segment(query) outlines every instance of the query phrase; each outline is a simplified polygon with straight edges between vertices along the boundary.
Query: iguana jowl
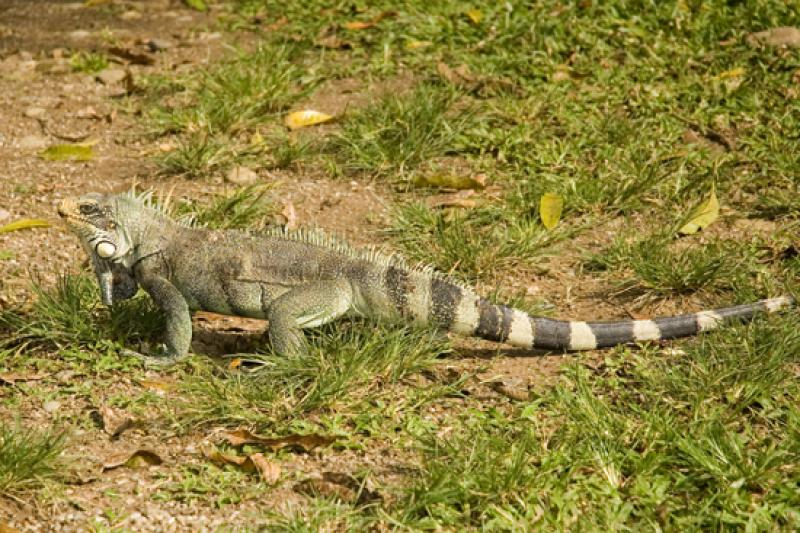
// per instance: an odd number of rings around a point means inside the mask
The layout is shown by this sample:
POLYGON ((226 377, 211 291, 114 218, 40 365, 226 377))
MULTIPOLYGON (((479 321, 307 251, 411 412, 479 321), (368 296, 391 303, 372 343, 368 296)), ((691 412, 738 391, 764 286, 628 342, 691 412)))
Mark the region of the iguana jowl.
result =
POLYGON ((167 322, 164 355, 177 358, 188 353, 192 334, 190 311, 200 310, 269 320, 269 339, 275 352, 292 356, 303 351, 305 344, 303 329, 318 326, 348 314, 379 318, 403 317, 418 323, 433 323, 442 329, 526 348, 579 350, 608 347, 624 343, 676 338, 704 332, 730 320, 747 320, 760 311, 773 312, 793 304, 791 297, 780 297, 738 306, 652 320, 630 320, 610 322, 567 321, 528 316, 525 312, 484 300, 471 289, 429 268, 408 266, 400 257, 355 249, 313 233, 253 233, 231 230, 212 230, 173 221, 144 195, 125 194, 111 195, 91 194, 61 201, 58 211, 89 253, 97 275, 104 303, 110 305, 116 300, 132 297, 140 285, 164 312, 167 322))

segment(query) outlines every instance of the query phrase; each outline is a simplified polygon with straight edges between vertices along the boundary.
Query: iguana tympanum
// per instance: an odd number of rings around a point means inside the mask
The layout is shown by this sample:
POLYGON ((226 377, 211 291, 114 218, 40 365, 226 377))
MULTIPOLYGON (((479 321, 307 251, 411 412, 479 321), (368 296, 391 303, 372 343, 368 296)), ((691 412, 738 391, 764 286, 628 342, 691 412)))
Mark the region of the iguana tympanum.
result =
POLYGON ((274 351, 287 355, 301 354, 305 346, 303 329, 316 327, 348 314, 379 318, 402 317, 416 323, 431 323, 445 330, 527 348, 540 348, 563 351, 608 347, 624 343, 669 339, 708 331, 729 320, 747 320, 760 311, 773 312, 793 304, 791 297, 780 297, 738 306, 651 320, 629 320, 609 322, 564 321, 530 316, 522 311, 487 301, 465 285, 429 268, 408 266, 400 257, 352 248, 314 233, 254 232, 213 230, 173 221, 146 196, 125 193, 114 195, 89 194, 60 202, 58 211, 86 249, 92 261, 106 306, 133 296, 140 285, 165 313, 166 335, 161 355, 175 359, 188 353, 192 334, 190 312, 200 310, 269 320, 268 338, 274 351))

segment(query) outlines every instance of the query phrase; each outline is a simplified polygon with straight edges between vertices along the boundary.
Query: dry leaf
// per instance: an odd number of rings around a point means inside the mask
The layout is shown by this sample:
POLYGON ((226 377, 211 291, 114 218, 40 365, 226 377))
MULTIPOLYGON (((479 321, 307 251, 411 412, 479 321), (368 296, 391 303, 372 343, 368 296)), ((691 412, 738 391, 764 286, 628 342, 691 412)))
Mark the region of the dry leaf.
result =
POLYGON ((281 215, 285 218, 286 222, 284 225, 285 229, 290 230, 296 229, 298 225, 297 220, 297 214, 292 202, 287 201, 282 210, 281 215))
POLYGON ((245 429, 240 429, 222 434, 228 443, 234 446, 240 446, 246 444, 256 444, 268 447, 274 450, 286 447, 296 447, 308 452, 319 446, 327 446, 335 441, 336 437, 312 434, 304 435, 290 435, 282 437, 273 438, 269 438, 256 435, 245 429))
POLYGON ((129 451, 122 454, 117 454, 107 459, 101 470, 104 472, 121 467, 134 468, 140 468, 150 466, 159 465, 163 463, 162 458, 153 451, 145 449, 139 449, 131 453, 129 451))
POLYGON ((139 383, 142 387, 159 392, 166 392, 171 390, 175 388, 175 384, 161 381, 151 380, 140 380, 139 383))
POLYGON ((45 378, 48 374, 23 374, 12 372, 8 372, 4 373, 0 373, 0 384, 14 385, 17 381, 37 381, 45 378))
POLYGON ((786 46, 792 48, 800 48, 800 29, 793 27, 778 27, 767 30, 753 33, 747 36, 746 40, 752 47, 759 43, 771 46, 786 46))
POLYGON ((131 63, 139 65, 153 65, 155 62, 155 58, 149 54, 125 48, 117 47, 110 47, 108 50, 111 54, 126 60, 131 63))
POLYGON ((415 50, 428 47, 434 44, 430 41, 424 41, 415 40, 406 42, 404 46, 407 51, 415 50))
POLYGON ((360 480, 347 473, 326 471, 322 473, 322 478, 314 478, 305 480, 295 485, 294 489, 298 492, 314 496, 323 496, 338 499, 344 502, 355 503, 361 505, 368 503, 383 500, 382 496, 373 488, 368 487, 368 482, 360 480))
POLYGON ((439 195, 431 197, 426 202, 429 207, 433 208, 448 207, 473 208, 478 205, 478 201, 474 198, 475 194, 475 190, 466 190, 444 195, 439 195))
POLYGON ((540 217, 545 228, 549 230, 554 228, 558 223, 562 214, 563 204, 563 199, 559 195, 552 193, 545 193, 540 200, 540 205, 539 209, 540 217))
POLYGON ((63 144, 53 145, 40 152, 40 157, 46 160, 53 161, 73 160, 74 161, 86 161, 90 160, 94 157, 93 148, 93 143, 82 143, 78 144, 63 144))
POLYGON ((413 182, 415 186, 422 187, 435 187, 460 190, 470 189, 474 190, 479 189, 484 189, 486 186, 486 177, 483 173, 471 176, 467 175, 439 174, 433 174, 431 175, 419 175, 415 177, 413 182))
MULTIPOLYGON (((247 457, 229 454, 225 454, 215 447, 209 447, 203 446, 201 449, 202 454, 208 459, 216 463, 221 466, 228 464, 230 464, 243 467, 247 461, 247 457)), ((249 465, 254 469, 256 465, 249 465)))
POLYGON ((714 78, 721 79, 739 77, 744 76, 746 71, 743 67, 736 67, 736 68, 725 71, 721 73, 714 78))
POLYGON ((374 26, 381 21, 386 18, 393 17, 397 15, 397 11, 383 11, 368 21, 353 21, 343 24, 343 27, 349 30, 362 30, 370 28, 374 26))
POLYGON ((11 526, 4 522, 0 522, 0 533, 20 533, 20 530, 17 529, 11 526))
POLYGON ((678 230, 680 234, 686 235, 695 233, 707 227, 717 219, 719 214, 719 205, 714 186, 712 188, 711 193, 708 199, 696 208, 694 209, 689 218, 689 221, 678 230))
POLYGON ((246 472, 258 472, 264 481, 269 484, 275 484, 280 477, 281 471, 280 465, 269 460, 260 453, 256 453, 244 456, 223 453, 215 447, 202 447, 200 452, 208 459, 220 466, 229 465, 237 466, 246 472))
POLYGON ((367 22, 361 21, 351 21, 353 22, 348 22, 342 25, 344 28, 350 30, 362 30, 370 28, 374 26, 376 22, 368 21, 367 22))
POLYGON ((248 456, 249 459, 253 464, 265 482, 271 485, 276 483, 279 479, 281 474, 281 469, 280 465, 266 458, 260 453, 256 453, 248 456))
POLYGON ((131 416, 126 413, 117 411, 107 406, 101 406, 98 410, 101 418, 102 428, 112 439, 116 439, 126 430, 136 426, 136 422, 131 416))
POLYGON ((481 11, 477 9, 470 9, 465 13, 472 23, 479 24, 483 18, 483 15, 481 11))
POLYGON ((0 234, 27 229, 38 228, 44 228, 50 226, 49 222, 41 219, 20 219, 0 227, 0 234))
POLYGON ((290 129, 293 130, 322 123, 332 120, 334 117, 330 115, 313 110, 305 110, 301 111, 293 112, 286 116, 285 121, 286 126, 290 129))

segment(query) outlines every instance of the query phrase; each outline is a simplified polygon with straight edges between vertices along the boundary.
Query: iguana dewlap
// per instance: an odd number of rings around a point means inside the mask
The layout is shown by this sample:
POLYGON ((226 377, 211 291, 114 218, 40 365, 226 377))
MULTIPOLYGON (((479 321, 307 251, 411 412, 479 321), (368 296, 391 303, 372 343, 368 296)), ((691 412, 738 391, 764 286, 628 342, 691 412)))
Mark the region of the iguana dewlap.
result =
POLYGON ((429 268, 409 266, 398 256, 353 249, 334 240, 312 233, 255 233, 233 230, 212 230, 176 222, 154 205, 149 196, 89 194, 60 202, 57 210, 84 246, 92 260, 105 304, 132 297, 140 285, 163 311, 166 318, 165 356, 180 357, 188 353, 192 334, 190 312, 200 310, 269 320, 269 341, 276 352, 293 356, 305 348, 303 329, 319 326, 345 315, 359 315, 380 319, 403 318, 458 333, 527 348, 540 348, 563 351, 602 348, 630 342, 659 340, 688 336, 712 329, 729 320, 747 320, 759 312, 773 312, 793 304, 792 297, 779 297, 739 306, 651 320, 629 320, 610 322, 565 321, 530 316, 523 311, 491 303, 466 286, 429 268))

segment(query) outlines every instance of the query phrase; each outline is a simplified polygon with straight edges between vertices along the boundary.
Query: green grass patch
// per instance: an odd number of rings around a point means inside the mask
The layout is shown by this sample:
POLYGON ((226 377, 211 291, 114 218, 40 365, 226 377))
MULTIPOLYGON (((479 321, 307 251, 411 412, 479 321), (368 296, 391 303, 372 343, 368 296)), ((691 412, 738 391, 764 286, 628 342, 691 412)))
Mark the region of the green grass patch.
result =
POLYGON ((130 300, 121 302, 110 309, 101 306, 96 280, 90 275, 60 275, 54 286, 46 287, 34 280, 32 287, 35 299, 29 310, 4 310, 0 315, 0 347, 11 348, 20 353, 36 349, 61 350, 63 355, 90 352, 108 353, 117 351, 121 345, 151 338, 161 327, 163 319, 147 297, 142 294, 130 300))
POLYGON ((326 149, 332 152, 343 169, 368 175, 403 179, 408 177, 424 161, 455 152, 456 137, 472 115, 467 108, 456 106, 458 95, 455 91, 433 85, 421 84, 415 89, 404 95, 388 94, 372 104, 347 116, 343 121, 341 131, 331 136, 326 149))
POLYGON ((739 302, 752 301, 770 292, 781 292, 782 276, 777 269, 769 269, 770 253, 768 246, 760 239, 754 238, 749 242, 715 239, 703 243, 690 238, 677 241, 673 232, 658 231, 654 234, 639 239, 624 235, 616 238, 607 249, 588 258, 584 264, 589 271, 612 271, 623 275, 615 281, 618 292, 637 291, 660 297, 694 293, 700 291, 711 293, 733 292, 739 302))
POLYGON ((412 260, 431 264, 444 272, 451 272, 472 281, 492 276, 521 264, 531 263, 553 253, 552 245, 570 236, 570 228, 560 228, 549 231, 544 228, 535 209, 511 214, 507 205, 493 205, 462 211, 451 211, 432 208, 415 202, 397 209, 388 232, 405 255, 412 260))
POLYGON ((22 427, 20 423, 12 425, 5 421, 0 424, 0 494, 8 494, 32 489, 40 485, 43 480, 57 476, 60 461, 59 457, 65 446, 65 432, 50 429, 46 430, 38 430, 26 427, 22 427))
POLYGON ((362 321, 344 322, 310 331, 309 353, 298 357, 289 358, 267 354, 247 356, 246 361, 258 364, 258 369, 250 373, 220 373, 213 367, 200 363, 183 383, 181 404, 177 412, 184 424, 249 422, 267 426, 277 421, 289 421, 304 413, 320 410, 358 412, 357 406, 370 403, 389 394, 393 385, 408 375, 431 367, 437 357, 448 350, 446 341, 434 332, 400 327, 378 326, 371 327, 362 321))
POLYGON ((73 70, 77 72, 94 73, 101 71, 108 67, 109 63, 108 58, 105 54, 86 51, 81 51, 73 54, 70 58, 70 64, 73 70))
POLYGON ((215 198, 210 203, 205 204, 189 201, 177 205, 173 210, 173 215, 177 217, 188 217, 197 225, 214 229, 230 229, 257 228, 265 225, 269 216, 276 214, 277 208, 271 195, 271 185, 255 185, 237 189, 215 198))
POLYGON ((251 53, 242 52, 214 67, 188 76, 179 83, 150 83, 153 105, 149 114, 150 131, 156 135, 174 134, 179 138, 178 147, 159 158, 162 170, 167 173, 198 177, 226 168, 254 151, 248 145, 252 135, 259 126, 278 123, 277 118, 299 99, 308 94, 315 82, 294 60, 298 53, 294 46, 264 44, 251 53))

